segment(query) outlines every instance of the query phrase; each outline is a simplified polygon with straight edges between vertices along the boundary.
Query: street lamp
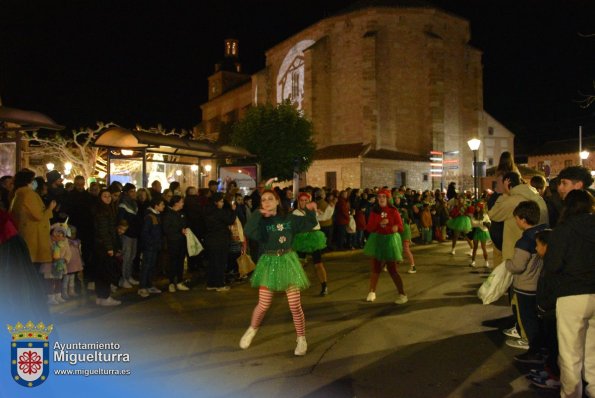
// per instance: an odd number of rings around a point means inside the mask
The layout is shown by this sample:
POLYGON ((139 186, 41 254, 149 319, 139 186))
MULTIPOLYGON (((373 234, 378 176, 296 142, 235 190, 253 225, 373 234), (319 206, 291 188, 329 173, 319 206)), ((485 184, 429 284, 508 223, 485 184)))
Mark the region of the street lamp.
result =
POLYGON ((49 161, 46 165, 46 167, 48 171, 52 171, 53 170, 55 166, 54 163, 50 162, 49 161))
POLYGON ((584 150, 580 152, 581 165, 583 165, 585 160, 589 158, 590 152, 586 150, 584 150))
POLYGON ((469 147, 473 152, 474 157, 473 162, 473 170, 474 192, 475 198, 477 201, 478 195, 478 183, 477 160, 477 153, 481 143, 480 139, 474 138, 470 140, 467 143, 469 147))

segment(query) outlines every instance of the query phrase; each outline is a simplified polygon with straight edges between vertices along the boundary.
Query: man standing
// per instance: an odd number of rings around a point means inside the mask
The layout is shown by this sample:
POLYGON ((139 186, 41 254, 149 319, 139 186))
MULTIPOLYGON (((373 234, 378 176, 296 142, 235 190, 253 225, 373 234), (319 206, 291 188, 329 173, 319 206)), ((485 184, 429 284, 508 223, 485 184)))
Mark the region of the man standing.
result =
POLYGON ((141 226, 142 220, 138 212, 138 205, 136 201, 136 186, 127 182, 123 188, 123 192, 118 207, 118 222, 122 220, 126 220, 128 224, 128 228, 125 233, 121 235, 122 249, 122 277, 119 284, 124 288, 130 288, 134 285, 138 285, 139 282, 132 277, 132 265, 137 252, 137 244, 141 226))
POLYGON ((582 166, 572 166, 564 168, 557 176, 559 180, 558 192, 563 200, 569 192, 575 189, 582 189, 589 190, 591 194, 595 193, 590 188, 594 180, 589 169, 582 166))

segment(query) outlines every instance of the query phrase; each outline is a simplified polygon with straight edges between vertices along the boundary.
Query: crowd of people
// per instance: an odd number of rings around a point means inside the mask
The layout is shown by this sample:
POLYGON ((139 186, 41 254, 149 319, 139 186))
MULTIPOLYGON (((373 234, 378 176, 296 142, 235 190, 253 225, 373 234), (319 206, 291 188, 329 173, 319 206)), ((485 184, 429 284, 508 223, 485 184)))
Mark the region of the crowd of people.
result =
POLYGON ((396 305, 409 302, 397 265, 405 260, 410 274, 418 273, 410 247, 414 244, 424 245, 452 241, 450 252, 454 256, 459 238, 469 243, 469 267, 503 266, 514 275, 509 297, 516 324, 503 332, 512 338, 506 344, 527 351, 514 357, 518 362, 545 365, 532 370, 528 377, 533 384, 546 388, 562 388, 562 396, 581 397, 584 378, 588 393, 595 397, 595 270, 590 255, 595 243, 594 201, 589 188, 594 181, 589 170, 581 166, 566 167, 548 186, 540 175, 524 182, 509 153, 503 153, 498 164, 495 191, 487 190, 475 197, 472 192, 459 192, 453 181, 446 191, 416 191, 406 187, 333 190, 319 187, 304 187, 294 200, 292 188, 273 187, 262 181, 250 195, 243 196, 233 181, 220 193, 217 181, 210 181, 207 188, 187 187, 184 193, 175 181, 165 191, 157 180, 147 189, 115 182, 106 187, 94 182, 86 188, 83 176, 76 176, 71 186, 63 187, 61 174, 52 170, 44 179, 25 169, 0 179, 0 210, 4 241, 18 233, 45 288, 47 303, 53 306, 80 294, 83 289, 95 290, 97 306, 112 306, 122 303, 111 295, 117 289, 135 289, 142 298, 162 293, 160 280, 167 279, 166 288, 170 293, 189 290, 184 270, 204 272, 207 291, 227 292, 233 284, 247 279, 238 273, 237 258, 249 252, 256 264, 250 284, 259 290, 249 327, 239 342, 242 349, 248 349, 277 291, 286 293, 297 336, 295 355, 306 355, 305 320, 299 292, 311 285, 303 268, 312 257, 322 297, 328 295, 332 276, 327 274, 322 257, 330 251, 361 249, 371 259, 368 302, 375 301, 378 279, 385 269, 396 287, 396 305), (186 239, 191 232, 205 247, 203 255, 187 256, 186 239), (492 259, 488 257, 487 242, 493 247, 492 259), (478 260, 479 247, 483 261, 478 260))

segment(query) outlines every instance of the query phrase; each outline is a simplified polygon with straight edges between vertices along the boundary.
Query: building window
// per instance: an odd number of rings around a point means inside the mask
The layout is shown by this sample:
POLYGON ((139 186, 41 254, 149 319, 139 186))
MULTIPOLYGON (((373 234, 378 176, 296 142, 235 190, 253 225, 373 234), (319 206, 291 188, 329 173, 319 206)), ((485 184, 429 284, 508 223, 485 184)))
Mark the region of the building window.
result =
POLYGON ((568 167, 573 166, 573 161, 571 160, 565 160, 564 162, 564 166, 565 168, 568 167))
POLYGON ((494 164, 494 159, 492 158, 488 158, 488 164, 489 166, 493 166, 494 164))
POLYGON ((395 174, 395 186, 399 187, 404 186, 408 185, 407 184, 406 172, 402 171, 396 171, 395 174))
POLYGON ((488 128, 488 135, 493 136, 494 134, 494 128, 490 126, 488 128))
POLYGON ((424 173, 423 176, 423 181, 426 182, 429 180, 429 175, 426 173, 424 173))
POLYGON ((333 171, 334 172, 326 172, 325 175, 325 184, 326 188, 331 189, 331 190, 336 189, 337 185, 337 173, 333 171))

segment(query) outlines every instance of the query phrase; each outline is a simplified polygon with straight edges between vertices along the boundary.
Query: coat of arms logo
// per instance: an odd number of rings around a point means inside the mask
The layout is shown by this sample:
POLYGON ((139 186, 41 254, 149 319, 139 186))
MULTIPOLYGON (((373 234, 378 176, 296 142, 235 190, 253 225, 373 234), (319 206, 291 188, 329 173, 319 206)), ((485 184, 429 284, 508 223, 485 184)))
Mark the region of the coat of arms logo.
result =
POLYGON ((11 346, 11 371, 13 379, 19 384, 26 387, 35 387, 43 383, 47 378, 49 374, 49 336, 53 329, 53 325, 46 326, 42 321, 36 325, 30 321, 24 325, 19 322, 14 326, 7 324, 7 328, 12 337, 11 346))

